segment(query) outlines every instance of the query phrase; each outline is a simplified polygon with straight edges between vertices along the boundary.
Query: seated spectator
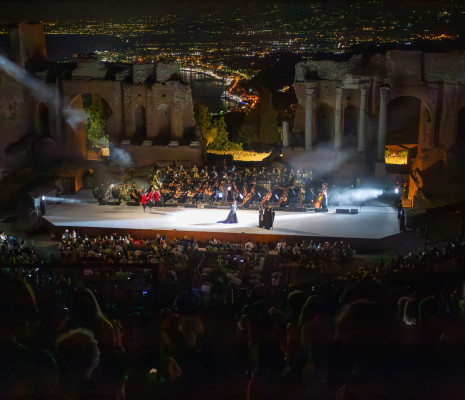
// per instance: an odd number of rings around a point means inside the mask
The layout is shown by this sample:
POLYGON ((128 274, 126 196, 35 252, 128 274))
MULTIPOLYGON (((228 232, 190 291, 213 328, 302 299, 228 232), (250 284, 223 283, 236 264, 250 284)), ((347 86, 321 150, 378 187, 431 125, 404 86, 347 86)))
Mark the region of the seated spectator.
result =
POLYGON ((37 321, 37 312, 35 296, 30 286, 24 281, 18 277, 2 274, 0 280, 0 398, 5 399, 32 398, 52 398, 57 392, 57 374, 55 361, 48 352, 32 349, 26 346, 21 342, 27 333, 27 328, 35 325, 37 321))
POLYGON ((89 330, 79 328, 62 334, 56 341, 55 353, 60 373, 60 394, 65 398, 99 398, 98 389, 91 378, 100 361, 100 353, 97 342, 93 335, 89 330))

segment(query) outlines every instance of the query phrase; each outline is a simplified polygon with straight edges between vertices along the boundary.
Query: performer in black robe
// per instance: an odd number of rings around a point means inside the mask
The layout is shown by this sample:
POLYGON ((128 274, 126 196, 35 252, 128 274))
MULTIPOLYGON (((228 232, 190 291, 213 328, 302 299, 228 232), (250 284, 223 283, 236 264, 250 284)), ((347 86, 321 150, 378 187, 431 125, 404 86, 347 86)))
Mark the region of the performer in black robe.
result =
POLYGON ((262 206, 260 204, 259 209, 259 228, 263 228, 264 226, 264 211, 262 206))
POLYGON ((264 212, 263 228, 270 230, 273 226, 275 213, 271 205, 268 205, 264 212))
POLYGON ((220 223, 238 223, 238 220, 236 212, 237 210, 237 203, 235 200, 234 202, 231 206, 231 208, 227 218, 223 221, 217 221, 220 223))

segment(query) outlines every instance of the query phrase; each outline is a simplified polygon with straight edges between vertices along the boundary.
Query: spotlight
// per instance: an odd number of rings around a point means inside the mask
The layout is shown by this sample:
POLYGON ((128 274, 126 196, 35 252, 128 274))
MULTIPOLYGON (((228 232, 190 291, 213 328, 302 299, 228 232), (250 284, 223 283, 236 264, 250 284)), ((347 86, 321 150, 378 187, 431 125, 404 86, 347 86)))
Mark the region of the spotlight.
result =
POLYGON ((397 195, 399 193, 399 189, 396 187, 394 190, 394 191, 397 195))

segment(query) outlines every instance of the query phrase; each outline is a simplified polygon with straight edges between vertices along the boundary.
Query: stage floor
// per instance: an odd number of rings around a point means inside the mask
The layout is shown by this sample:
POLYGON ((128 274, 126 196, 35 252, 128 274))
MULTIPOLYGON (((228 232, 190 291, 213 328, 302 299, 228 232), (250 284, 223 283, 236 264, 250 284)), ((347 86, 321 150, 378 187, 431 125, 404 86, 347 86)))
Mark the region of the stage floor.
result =
POLYGON ((97 228, 110 230, 138 230, 159 232, 170 231, 205 233, 213 237, 217 234, 273 235, 324 238, 380 239, 400 233, 396 208, 375 200, 362 208, 352 205, 342 205, 337 208, 358 208, 358 214, 350 214, 336 213, 336 207, 330 206, 328 213, 276 211, 273 230, 269 231, 258 228, 258 210, 237 210, 239 223, 235 224, 222 224, 216 222, 226 218, 229 212, 228 208, 195 208, 173 207, 147 209, 146 214, 141 207, 122 205, 98 205, 89 191, 83 190, 74 195, 65 197, 64 201, 60 203, 47 202, 45 219, 59 230, 69 228, 77 230, 85 228, 97 228))

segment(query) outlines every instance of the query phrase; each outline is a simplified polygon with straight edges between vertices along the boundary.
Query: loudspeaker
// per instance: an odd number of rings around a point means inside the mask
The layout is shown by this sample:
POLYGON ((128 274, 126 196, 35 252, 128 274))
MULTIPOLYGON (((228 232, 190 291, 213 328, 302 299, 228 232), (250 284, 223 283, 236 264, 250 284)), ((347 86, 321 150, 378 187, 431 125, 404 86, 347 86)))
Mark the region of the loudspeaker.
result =
POLYGON ((317 208, 316 207, 315 212, 319 213, 324 212, 328 212, 328 210, 326 207, 325 209, 321 208, 317 208))
POLYGON ((195 204, 184 204, 184 208, 197 208, 197 205, 195 204))
POLYGON ((216 204, 205 204, 204 208, 207 209, 214 209, 218 208, 216 204))
POLYGON ((338 208, 340 209, 336 209, 336 213, 348 214, 352 211, 351 210, 343 208, 338 208))
POLYGON ((358 209, 350 209, 350 214, 358 214, 358 209))
POLYGON ((136 202, 129 202, 128 201, 127 206, 140 206, 140 203, 136 202))
POLYGON ((295 212, 306 212, 306 208, 297 206, 292 206, 294 207, 291 207, 290 211, 295 212))

